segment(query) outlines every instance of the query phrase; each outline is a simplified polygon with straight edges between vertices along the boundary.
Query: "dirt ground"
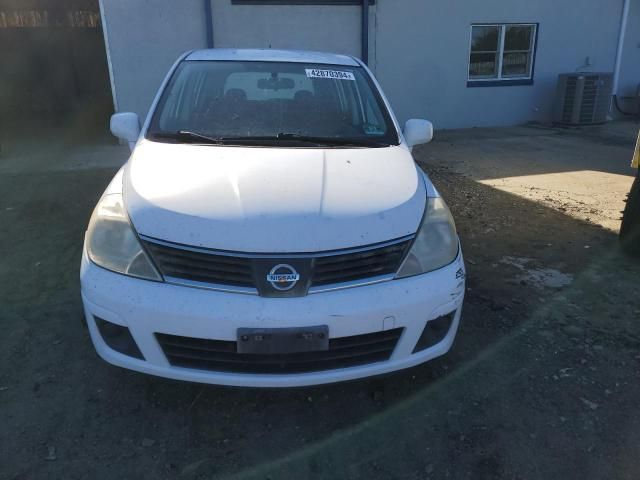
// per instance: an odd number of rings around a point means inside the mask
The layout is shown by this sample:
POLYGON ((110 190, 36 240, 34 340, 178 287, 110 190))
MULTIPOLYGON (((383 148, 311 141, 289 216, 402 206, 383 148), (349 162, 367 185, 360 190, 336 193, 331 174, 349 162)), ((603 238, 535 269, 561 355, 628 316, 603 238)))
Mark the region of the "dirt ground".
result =
POLYGON ((438 132, 434 142, 414 152, 454 212, 467 261, 468 287, 461 327, 453 350, 445 357, 401 373, 373 379, 321 387, 280 390, 221 388, 154 378, 112 367, 97 358, 81 320, 78 273, 83 234, 92 208, 127 151, 112 145, 77 145, 73 136, 57 137, 55 141, 4 142, 0 159, 0 372, 0 479, 224 478, 251 479, 397 478, 636 479, 640 470, 640 300, 637 293, 640 263, 619 254, 616 239, 618 214, 632 177, 628 166, 638 125, 625 123, 578 131, 538 127, 438 132))

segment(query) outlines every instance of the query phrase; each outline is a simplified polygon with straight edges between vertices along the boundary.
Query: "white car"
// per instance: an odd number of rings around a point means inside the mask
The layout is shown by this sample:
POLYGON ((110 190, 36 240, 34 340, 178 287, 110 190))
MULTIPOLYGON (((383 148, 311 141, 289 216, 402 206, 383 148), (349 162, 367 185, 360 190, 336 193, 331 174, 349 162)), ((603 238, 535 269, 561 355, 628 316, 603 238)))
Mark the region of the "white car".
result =
POLYGON ((409 120, 402 131, 373 75, 359 59, 342 55, 299 51, 214 49, 188 52, 177 61, 165 79, 142 127, 134 113, 114 114, 110 130, 133 147, 131 157, 109 185, 94 211, 87 231, 81 267, 81 290, 89 331, 98 354, 109 363, 148 374, 195 382, 254 387, 287 387, 327 383, 377 375, 417 365, 449 351, 458 328, 465 289, 465 269, 454 222, 446 204, 411 155, 412 146, 432 139, 432 125, 424 120, 409 120))

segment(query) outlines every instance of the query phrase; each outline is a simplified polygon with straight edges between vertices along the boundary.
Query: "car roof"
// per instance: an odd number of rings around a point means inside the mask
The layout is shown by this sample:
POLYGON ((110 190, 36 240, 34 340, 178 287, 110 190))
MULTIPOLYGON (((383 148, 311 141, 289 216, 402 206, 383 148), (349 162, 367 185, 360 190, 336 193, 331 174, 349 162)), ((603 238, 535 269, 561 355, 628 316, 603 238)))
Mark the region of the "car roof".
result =
POLYGON ((360 66, 355 58, 347 55, 321 52, 300 50, 253 49, 235 49, 218 48, 210 49, 194 50, 186 56, 185 60, 190 61, 210 61, 214 60, 223 61, 251 61, 284 62, 326 64, 353 66, 360 66))

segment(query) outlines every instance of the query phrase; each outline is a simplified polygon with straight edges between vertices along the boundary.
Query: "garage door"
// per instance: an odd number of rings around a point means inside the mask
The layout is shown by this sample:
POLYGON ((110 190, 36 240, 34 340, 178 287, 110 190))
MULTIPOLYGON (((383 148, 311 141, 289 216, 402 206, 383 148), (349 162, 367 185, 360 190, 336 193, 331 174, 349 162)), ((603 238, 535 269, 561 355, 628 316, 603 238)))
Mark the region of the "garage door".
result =
POLYGON ((336 1, 326 0, 324 5, 319 5, 313 1, 281 2, 238 0, 220 0, 213 2, 213 19, 214 43, 216 47, 245 48, 273 48, 317 50, 348 54, 361 57, 361 6, 359 1, 336 1))

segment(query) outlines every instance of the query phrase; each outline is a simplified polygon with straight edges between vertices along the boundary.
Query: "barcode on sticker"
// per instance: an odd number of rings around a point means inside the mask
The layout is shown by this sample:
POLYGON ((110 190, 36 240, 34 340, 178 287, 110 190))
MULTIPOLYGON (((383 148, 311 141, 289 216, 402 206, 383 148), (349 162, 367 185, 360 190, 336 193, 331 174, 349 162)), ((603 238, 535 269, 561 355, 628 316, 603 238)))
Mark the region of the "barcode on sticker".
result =
POLYGON ((356 81, 353 73, 346 71, 329 70, 319 69, 305 69, 307 78, 325 78, 345 80, 349 80, 356 81))

